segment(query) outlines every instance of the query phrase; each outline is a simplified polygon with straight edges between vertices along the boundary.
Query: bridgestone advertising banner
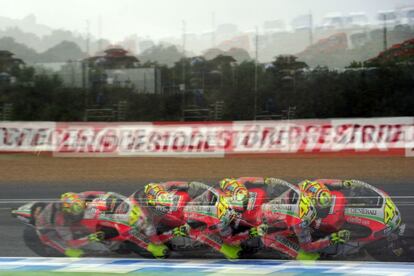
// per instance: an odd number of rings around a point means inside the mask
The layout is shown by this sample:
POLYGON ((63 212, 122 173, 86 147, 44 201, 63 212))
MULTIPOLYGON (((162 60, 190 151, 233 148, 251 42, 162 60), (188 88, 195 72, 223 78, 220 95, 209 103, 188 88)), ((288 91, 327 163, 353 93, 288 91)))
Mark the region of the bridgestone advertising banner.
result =
POLYGON ((0 152, 47 152, 57 156, 68 157, 72 156, 113 157, 144 156, 199 157, 219 157, 243 155, 306 154, 374 154, 387 155, 414 156, 414 117, 400 117, 394 118, 346 119, 268 121, 211 122, 205 123, 67 123, 43 122, 0 122, 0 152))

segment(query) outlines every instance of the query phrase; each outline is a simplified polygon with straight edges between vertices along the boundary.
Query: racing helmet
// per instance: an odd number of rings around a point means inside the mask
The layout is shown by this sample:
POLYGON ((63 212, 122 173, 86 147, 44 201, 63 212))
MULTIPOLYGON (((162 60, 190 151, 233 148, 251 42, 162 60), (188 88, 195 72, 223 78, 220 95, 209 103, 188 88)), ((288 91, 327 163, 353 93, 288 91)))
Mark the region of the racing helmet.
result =
POLYGON ((249 193, 245 185, 233 178, 226 178, 220 181, 220 187, 226 198, 230 208, 235 211, 239 213, 244 212, 247 208, 248 203, 249 199, 249 193))
POLYGON ((62 211, 65 213, 72 215, 79 215, 83 213, 86 207, 86 203, 77 193, 69 192, 61 195, 62 211))
POLYGON ((241 213, 236 211, 233 206, 230 198, 226 196, 223 194, 219 194, 219 197, 217 201, 217 214, 220 221, 226 225, 227 225, 233 221, 238 217, 240 217, 241 213))
POLYGON ((306 193, 308 197, 310 197, 312 201, 316 207, 324 209, 330 207, 332 202, 332 195, 329 189, 322 183, 316 181, 312 181, 306 180, 305 181, 301 183, 301 189, 306 193))
POLYGON ((148 205, 162 207, 166 207, 168 208, 172 206, 172 198, 169 192, 165 190, 163 186, 158 183, 150 183, 145 186, 144 191, 145 194, 147 199, 148 205))

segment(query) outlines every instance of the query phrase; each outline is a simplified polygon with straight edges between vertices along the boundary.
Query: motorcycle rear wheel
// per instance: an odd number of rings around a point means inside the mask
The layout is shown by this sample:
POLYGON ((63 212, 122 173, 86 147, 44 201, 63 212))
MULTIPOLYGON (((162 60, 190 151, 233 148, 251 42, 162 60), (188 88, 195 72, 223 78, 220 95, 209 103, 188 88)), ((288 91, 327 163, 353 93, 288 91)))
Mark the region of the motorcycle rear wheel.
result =
POLYGON ((414 261, 414 227, 408 227, 407 228, 405 224, 403 230, 396 240, 389 241, 385 238, 379 241, 365 247, 368 253, 377 260, 381 261, 410 262, 414 261))
POLYGON ((413 246, 413 240, 409 241, 406 237, 399 237, 399 239, 390 242, 386 239, 383 239, 370 245, 365 247, 366 250, 375 260, 383 262, 400 262, 413 261, 414 257, 412 247, 410 250, 410 245, 413 246))

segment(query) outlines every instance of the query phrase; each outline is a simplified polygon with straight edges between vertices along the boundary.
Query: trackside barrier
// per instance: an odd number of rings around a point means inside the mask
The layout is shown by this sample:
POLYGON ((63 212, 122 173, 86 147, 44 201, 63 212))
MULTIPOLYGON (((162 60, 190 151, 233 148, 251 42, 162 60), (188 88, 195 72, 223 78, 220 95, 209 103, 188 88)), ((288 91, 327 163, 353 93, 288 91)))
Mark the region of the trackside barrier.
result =
POLYGON ((387 118, 302 120, 278 121, 257 121, 182 123, 178 122, 130 123, 67 123, 45 122, 0 122, 0 152, 51 152, 55 156, 81 156, 123 157, 134 156, 210 157, 219 157, 243 155, 308 154, 378 154, 386 156, 414 156, 414 117, 387 118))

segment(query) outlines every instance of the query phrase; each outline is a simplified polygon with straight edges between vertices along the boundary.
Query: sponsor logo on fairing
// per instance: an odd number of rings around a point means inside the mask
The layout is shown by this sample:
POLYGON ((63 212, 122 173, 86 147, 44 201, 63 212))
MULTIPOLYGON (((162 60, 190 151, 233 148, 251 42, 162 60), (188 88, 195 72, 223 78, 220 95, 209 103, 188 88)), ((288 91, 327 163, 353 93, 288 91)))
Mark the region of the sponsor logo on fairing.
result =
POLYGON ((215 216, 215 215, 217 212, 217 208, 214 206, 205 206, 189 205, 191 206, 186 206, 184 209, 185 212, 191 214, 198 214, 211 216, 215 216))
POLYGON ((370 225, 370 221, 365 219, 363 219, 359 217, 347 216, 346 219, 347 222, 357 224, 362 224, 367 226, 370 225))
POLYGON ((347 213, 354 214, 368 215, 373 216, 377 216, 378 211, 376 209, 360 208, 348 208, 346 209, 347 213))
POLYGON ((279 205, 274 205, 274 209, 277 210, 283 210, 292 211, 293 209, 293 205, 289 204, 277 204, 279 205))
POLYGON ((277 213, 288 214, 294 215, 294 206, 293 206, 289 204, 278 204, 271 202, 273 203, 263 204, 262 206, 262 210, 265 212, 277 213))

